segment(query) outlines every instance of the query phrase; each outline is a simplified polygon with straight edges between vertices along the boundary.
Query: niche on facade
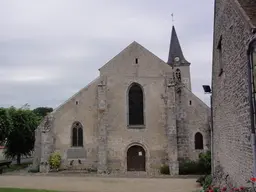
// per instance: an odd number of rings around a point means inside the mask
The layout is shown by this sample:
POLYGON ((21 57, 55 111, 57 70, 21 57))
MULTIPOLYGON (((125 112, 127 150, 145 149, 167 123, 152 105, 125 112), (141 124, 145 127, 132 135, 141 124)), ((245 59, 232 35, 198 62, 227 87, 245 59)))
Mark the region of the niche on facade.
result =
POLYGON ((181 82, 181 72, 179 68, 177 70, 176 68, 175 76, 178 81, 181 82))
POLYGON ((102 99, 99 103, 99 111, 101 112, 105 111, 106 105, 105 101, 103 100, 102 99))

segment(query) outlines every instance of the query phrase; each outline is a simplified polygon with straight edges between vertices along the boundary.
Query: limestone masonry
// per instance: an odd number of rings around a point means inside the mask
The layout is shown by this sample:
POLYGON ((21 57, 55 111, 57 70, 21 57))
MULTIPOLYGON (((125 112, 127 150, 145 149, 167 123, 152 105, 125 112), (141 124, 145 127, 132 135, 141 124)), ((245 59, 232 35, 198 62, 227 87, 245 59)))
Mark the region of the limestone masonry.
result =
POLYGON ((111 60, 99 69, 100 76, 56 109, 43 120, 36 131, 34 166, 40 166, 40 171, 45 172, 49 171, 48 159, 50 154, 55 151, 60 152, 62 157, 62 168, 71 169, 96 169, 100 173, 126 173, 130 171, 144 172, 151 175, 159 174, 159 167, 164 164, 169 166, 171 175, 177 175, 179 170, 179 161, 185 159, 197 159, 199 153, 210 149, 210 108, 191 92, 190 64, 183 55, 175 29, 173 26, 168 62, 164 62, 145 48, 136 42, 132 43, 111 60))
MULTIPOLYGON (((249 74, 250 68, 248 64, 250 53, 248 52, 250 43, 256 38, 255 32, 256 16, 256 0, 215 0, 214 23, 213 61, 212 76, 212 96, 213 118, 213 157, 212 155, 213 162, 215 182, 219 182, 225 185, 225 180, 233 185, 237 186, 246 185, 246 182, 252 177, 253 167, 253 154, 252 143, 253 139, 252 130, 252 122, 250 108, 250 101, 251 95, 249 91, 251 86, 249 80, 251 75, 249 74)), ((254 63, 256 66, 256 56, 254 63)))

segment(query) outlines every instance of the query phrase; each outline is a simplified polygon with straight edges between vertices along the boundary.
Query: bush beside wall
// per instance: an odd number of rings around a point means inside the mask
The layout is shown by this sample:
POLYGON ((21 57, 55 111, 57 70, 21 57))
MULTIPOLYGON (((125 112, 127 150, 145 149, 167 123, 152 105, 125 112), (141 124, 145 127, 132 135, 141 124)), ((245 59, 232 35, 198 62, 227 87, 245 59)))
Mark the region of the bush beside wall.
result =
POLYGON ((181 161, 180 160, 179 167, 179 174, 182 175, 206 175, 211 173, 211 153, 212 152, 208 151, 207 152, 199 154, 199 158, 198 161, 185 160, 181 161))

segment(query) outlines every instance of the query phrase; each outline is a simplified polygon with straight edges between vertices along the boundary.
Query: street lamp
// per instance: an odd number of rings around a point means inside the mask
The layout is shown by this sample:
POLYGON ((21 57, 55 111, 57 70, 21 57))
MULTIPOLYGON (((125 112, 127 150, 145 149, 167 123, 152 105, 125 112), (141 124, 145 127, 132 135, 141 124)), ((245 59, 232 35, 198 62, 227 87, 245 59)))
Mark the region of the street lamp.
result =
POLYGON ((212 92, 211 87, 208 85, 202 85, 204 90, 205 94, 211 94, 212 92))
POLYGON ((210 101, 211 117, 211 171, 213 175, 213 166, 214 168, 213 163, 213 115, 212 100, 212 91, 210 86, 208 85, 202 85, 205 94, 211 94, 210 97, 210 101))

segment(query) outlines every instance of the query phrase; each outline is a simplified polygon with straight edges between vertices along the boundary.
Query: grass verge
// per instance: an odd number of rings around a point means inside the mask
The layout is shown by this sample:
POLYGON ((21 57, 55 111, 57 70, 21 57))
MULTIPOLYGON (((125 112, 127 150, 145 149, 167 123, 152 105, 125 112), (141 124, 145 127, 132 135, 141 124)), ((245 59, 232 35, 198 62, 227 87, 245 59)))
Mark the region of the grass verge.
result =
POLYGON ((0 188, 0 192, 56 192, 58 191, 45 190, 41 190, 31 189, 27 189, 13 188, 0 188))

